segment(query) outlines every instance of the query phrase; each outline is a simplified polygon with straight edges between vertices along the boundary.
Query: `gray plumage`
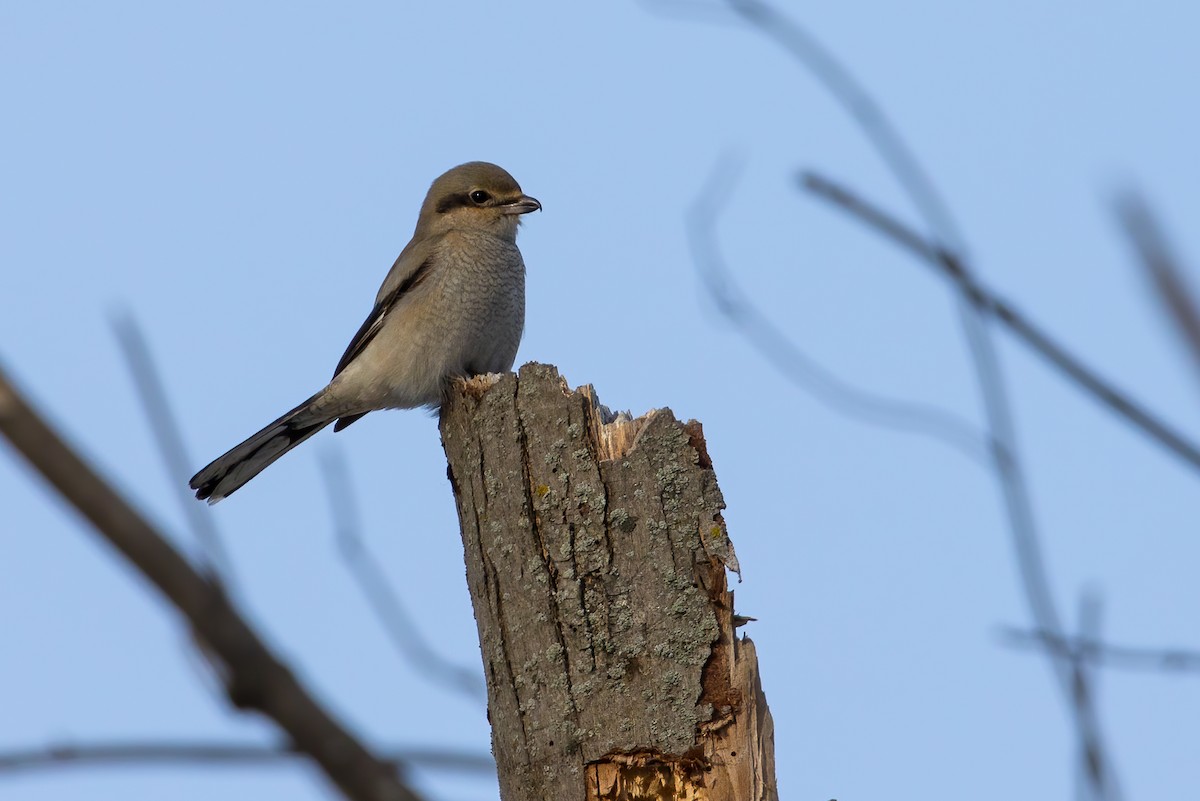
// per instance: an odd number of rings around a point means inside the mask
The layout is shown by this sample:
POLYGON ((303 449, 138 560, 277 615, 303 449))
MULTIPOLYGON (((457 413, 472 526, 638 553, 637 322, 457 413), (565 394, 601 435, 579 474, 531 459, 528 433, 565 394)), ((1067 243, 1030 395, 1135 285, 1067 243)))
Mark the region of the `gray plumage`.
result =
POLYGON ((197 497, 214 503, 228 496, 288 451, 334 421, 337 432, 370 411, 391 408, 440 407, 451 379, 511 370, 524 327, 524 263, 515 242, 520 215, 542 207, 537 200, 524 194, 515 180, 499 166, 483 162, 471 162, 451 169, 434 181, 422 206, 414 235, 385 278, 372 311, 351 342, 325 388, 198 472, 189 482, 197 497))

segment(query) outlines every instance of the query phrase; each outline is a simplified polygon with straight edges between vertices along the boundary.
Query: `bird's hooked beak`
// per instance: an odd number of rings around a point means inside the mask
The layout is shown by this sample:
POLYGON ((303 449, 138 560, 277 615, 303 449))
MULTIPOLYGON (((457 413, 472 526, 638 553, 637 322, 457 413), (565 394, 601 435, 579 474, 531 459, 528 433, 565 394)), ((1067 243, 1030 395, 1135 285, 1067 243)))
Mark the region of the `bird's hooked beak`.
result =
POLYGON ((536 199, 527 195, 523 195, 516 199, 502 205, 501 208, 504 214, 513 215, 519 215, 542 209, 540 202, 536 199))

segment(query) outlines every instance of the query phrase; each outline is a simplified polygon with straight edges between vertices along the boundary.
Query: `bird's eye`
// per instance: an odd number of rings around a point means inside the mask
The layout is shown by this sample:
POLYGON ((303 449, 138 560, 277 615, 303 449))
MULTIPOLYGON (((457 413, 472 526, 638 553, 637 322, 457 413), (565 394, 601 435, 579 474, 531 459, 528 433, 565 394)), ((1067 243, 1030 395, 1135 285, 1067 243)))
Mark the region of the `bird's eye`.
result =
POLYGON ((491 198, 490 194, 483 190, 473 190, 469 196, 472 202, 478 205, 482 205, 490 200, 491 198))

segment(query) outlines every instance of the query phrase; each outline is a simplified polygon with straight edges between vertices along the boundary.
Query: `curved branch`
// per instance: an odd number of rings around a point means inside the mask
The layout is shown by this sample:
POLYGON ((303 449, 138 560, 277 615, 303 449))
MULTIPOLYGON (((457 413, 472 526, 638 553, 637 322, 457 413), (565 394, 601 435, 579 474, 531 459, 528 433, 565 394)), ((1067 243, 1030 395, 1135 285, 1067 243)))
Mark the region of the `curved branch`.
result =
POLYGON ((310 757, 346 797, 360 801, 419 801, 419 797, 400 779, 395 766, 375 756, 321 705, 243 619, 218 584, 205 578, 144 518, 51 429, 0 370, 0 432, 57 493, 154 585, 158 592, 182 614, 223 681, 230 700, 237 709, 258 711, 274 721, 299 751, 310 757))
POLYGON ((838 412, 874 425, 923 435, 938 439, 978 463, 988 464, 983 435, 964 419, 934 406, 891 398, 856 387, 821 365, 805 353, 750 301, 735 283, 721 255, 715 232, 722 199, 729 197, 733 180, 733 169, 728 160, 721 160, 686 214, 689 247, 704 286, 719 312, 736 326, 750 344, 783 374, 819 401, 838 412))

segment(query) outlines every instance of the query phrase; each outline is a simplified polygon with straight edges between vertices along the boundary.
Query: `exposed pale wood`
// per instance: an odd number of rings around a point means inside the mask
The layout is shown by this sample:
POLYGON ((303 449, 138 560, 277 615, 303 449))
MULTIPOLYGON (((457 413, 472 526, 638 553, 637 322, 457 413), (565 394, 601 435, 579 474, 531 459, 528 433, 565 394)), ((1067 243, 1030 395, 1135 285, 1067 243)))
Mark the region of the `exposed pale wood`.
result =
POLYGON ((692 799, 708 801, 763 801, 774 799, 773 726, 761 690, 753 644, 735 636, 725 570, 738 568, 720 511, 724 505, 698 423, 682 424, 665 408, 633 420, 608 414, 589 387, 572 393, 552 367, 527 364, 518 375, 474 380, 454 393, 442 414, 441 427, 463 533, 468 581, 476 613, 487 680, 494 749, 504 801, 561 799, 692 799))

